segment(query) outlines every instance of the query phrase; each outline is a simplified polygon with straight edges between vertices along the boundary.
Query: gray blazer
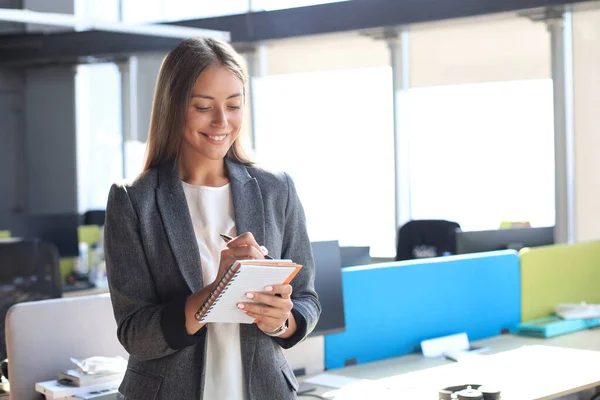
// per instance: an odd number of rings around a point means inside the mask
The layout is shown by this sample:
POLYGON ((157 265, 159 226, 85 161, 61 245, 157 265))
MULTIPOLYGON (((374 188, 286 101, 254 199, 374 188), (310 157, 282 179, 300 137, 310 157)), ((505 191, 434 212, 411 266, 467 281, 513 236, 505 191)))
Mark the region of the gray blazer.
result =
MULTIPOLYGON (((105 228, 105 251, 110 292, 116 320, 118 339, 130 355, 127 372, 119 390, 129 399, 150 400, 172 400, 202 399, 205 367, 206 326, 194 335, 188 335, 185 328, 184 304, 189 295, 203 287, 199 250, 196 242, 191 219, 178 171, 173 163, 143 172, 134 183, 112 186, 107 204, 105 228)), ((253 324, 240 324, 240 330, 244 377, 248 399, 295 399, 298 383, 281 350, 291 347, 306 337, 316 325, 321 309, 314 287, 314 263, 305 224, 304 212, 293 183, 287 174, 269 172, 263 169, 226 160, 226 166, 230 177, 237 233, 252 232, 258 243, 266 246, 273 257, 291 259, 304 266, 292 282, 294 307, 292 312, 298 324, 297 332, 288 339, 268 337, 253 324)))

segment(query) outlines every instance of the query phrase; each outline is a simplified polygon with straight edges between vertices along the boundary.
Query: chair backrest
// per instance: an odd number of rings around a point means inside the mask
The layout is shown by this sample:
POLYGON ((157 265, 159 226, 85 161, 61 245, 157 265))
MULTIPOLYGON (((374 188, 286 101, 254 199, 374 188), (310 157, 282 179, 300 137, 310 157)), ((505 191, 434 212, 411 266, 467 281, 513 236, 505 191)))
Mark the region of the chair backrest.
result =
POLYGON ((75 367, 69 357, 81 359, 96 356, 121 356, 128 359, 127 353, 118 341, 116 332, 117 328, 109 295, 101 295, 76 297, 21 303, 12 307, 6 317, 6 339, 8 354, 8 371, 10 386, 10 400, 38 400, 40 395, 35 390, 35 382, 57 379, 58 372, 75 367))
POLYGON ((454 221, 440 220, 413 220, 408 222, 399 229, 397 244, 396 261, 434 257, 441 256, 445 254, 456 254, 456 230, 460 229, 460 225, 454 221))
POLYGON ((85 225, 93 225, 104 226, 105 220, 105 210, 91 210, 84 213, 83 218, 82 224, 85 225))
POLYGON ((0 241, 0 359, 6 358, 6 351, 4 333, 4 327, 5 317, 9 309, 15 304, 27 301, 34 301, 62 297, 62 286, 60 274, 58 251, 55 245, 37 240, 15 240, 13 241, 0 241))

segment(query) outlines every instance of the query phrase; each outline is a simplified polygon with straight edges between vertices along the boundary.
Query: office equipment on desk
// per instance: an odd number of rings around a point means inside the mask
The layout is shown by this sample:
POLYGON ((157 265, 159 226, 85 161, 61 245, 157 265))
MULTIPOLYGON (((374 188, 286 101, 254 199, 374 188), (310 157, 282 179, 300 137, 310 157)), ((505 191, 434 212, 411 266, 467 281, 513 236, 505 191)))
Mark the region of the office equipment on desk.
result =
POLYGON ((79 215, 75 213, 65 213, 61 214, 17 214, 12 217, 12 225, 11 229, 13 236, 27 238, 37 238, 43 241, 55 244, 58 249, 60 257, 77 257, 79 254, 79 241, 78 237, 79 215))
POLYGON ((565 303, 575 303, 586 302, 590 304, 600 303, 600 269, 598 265, 600 258, 600 242, 591 242, 569 245, 558 245, 528 249, 521 252, 520 256, 521 264, 522 298, 522 321, 528 321, 553 315, 557 305, 565 303))
POLYGON ((440 220, 412 220, 403 225, 398 232, 396 257, 396 261, 436 257, 440 256, 456 254, 456 245, 455 232, 460 229, 460 225, 454 221, 440 220))
POLYGON ((345 311, 342 286, 342 274, 340 250, 338 241, 320 241, 316 242, 311 242, 311 246, 315 265, 315 290, 319 297, 319 301, 322 307, 322 311, 318 322, 310 336, 315 336, 326 335, 343 332, 345 329, 345 311))
POLYGON ((89 398, 101 393, 106 394, 114 394, 118 393, 118 388, 122 379, 122 375, 120 381, 115 380, 110 382, 99 383, 92 385, 77 387, 64 384, 57 380, 53 380, 35 383, 35 391, 45 396, 45 400, 63 400, 72 398, 79 399, 89 398))
POLYGON ((370 246, 340 246, 341 263, 343 268, 347 267, 368 265, 372 263, 372 260, 370 254, 370 246))
POLYGON ((443 357, 456 361, 468 358, 473 355, 489 350, 484 347, 471 346, 467 334, 463 332, 461 333, 455 334, 421 341, 421 351, 424 357, 436 358, 443 357))
POLYGON ((588 304, 583 302, 581 303, 567 303, 559 304, 555 307, 555 311, 557 315, 563 319, 581 319, 600 318, 600 304, 588 304))
POLYGON ((237 260, 228 270, 195 314, 195 318, 200 322, 241 323, 252 324, 256 319, 248 315, 238 308, 238 303, 254 302, 246 297, 247 292, 264 292, 266 286, 277 284, 289 284, 302 267, 289 260, 268 260, 237 260))
POLYGON ((554 244, 554 227, 540 227, 536 228, 514 228, 479 231, 456 231, 456 250, 457 254, 466 254, 511 249, 517 251, 527 247, 536 247, 554 244))
POLYGON ((522 322, 516 326, 515 331, 516 335, 547 338, 592 328, 600 325, 600 319, 596 318, 582 319, 563 319, 558 316, 551 316, 530 321, 522 322))
POLYGON ((121 356, 127 359, 128 355, 117 339, 117 328, 109 295, 96 295, 79 297, 37 301, 17 304, 10 309, 6 317, 6 340, 8 356, 8 367, 10 386, 10 400, 37 400, 39 395, 35 389, 35 382, 55 380, 59 372, 69 369, 73 365, 69 358, 73 356, 83 358, 101 355, 106 356, 121 356))
POLYGON ((513 328, 521 321, 521 292, 519 259, 516 251, 507 250, 495 252, 407 261, 342 269, 342 277, 346 318, 346 332, 325 336, 325 361, 327 369, 336 368, 394 357, 419 351, 420 341, 464 331, 472 341, 497 335, 513 328))

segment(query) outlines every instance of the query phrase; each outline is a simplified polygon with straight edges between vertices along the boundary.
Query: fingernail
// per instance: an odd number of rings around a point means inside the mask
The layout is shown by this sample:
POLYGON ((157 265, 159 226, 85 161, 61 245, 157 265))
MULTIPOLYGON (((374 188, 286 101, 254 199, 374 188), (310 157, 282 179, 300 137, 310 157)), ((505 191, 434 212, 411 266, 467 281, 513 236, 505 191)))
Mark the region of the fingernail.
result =
POLYGON ((264 255, 267 255, 268 253, 268 249, 266 247, 262 246, 260 246, 260 248, 264 255))
POLYGON ((246 293, 246 297, 250 299, 253 299, 255 297, 253 293, 246 293))
POLYGON ((273 287, 271 286, 266 286, 265 289, 267 292, 271 292, 273 291, 273 287))
POLYGON ((239 309, 244 309, 245 307, 246 306, 242 303, 238 303, 237 306, 239 309))

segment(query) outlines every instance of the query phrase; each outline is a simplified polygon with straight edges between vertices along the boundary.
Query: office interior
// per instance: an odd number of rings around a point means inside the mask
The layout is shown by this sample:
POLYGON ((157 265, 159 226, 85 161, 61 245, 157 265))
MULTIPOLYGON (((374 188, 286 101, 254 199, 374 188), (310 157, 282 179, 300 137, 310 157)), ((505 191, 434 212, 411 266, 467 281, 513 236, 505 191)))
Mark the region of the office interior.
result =
MULTIPOLYGON (((553 338, 525 338, 516 334, 518 324, 551 316, 560 303, 600 303, 595 287, 600 259, 600 178, 597 151, 600 146, 600 1, 492 0, 481 3, 464 0, 417 2, 398 0, 193 1, 189 0, 0 0, 0 171, 0 267, 6 284, 40 272, 38 255, 54 265, 45 286, 40 282, 6 290, 32 292, 9 304, 102 295, 108 292, 102 254, 103 212, 111 183, 134 178, 142 169, 155 81, 163 58, 182 38, 133 33, 126 26, 164 24, 228 32, 232 44, 244 57, 250 77, 243 129, 245 145, 259 164, 291 174, 304 207, 317 269, 317 288, 325 308, 315 334, 285 353, 297 374, 301 391, 328 398, 351 398, 347 391, 307 380, 325 373, 356 379, 354 394, 364 390, 381 398, 403 391, 410 376, 421 377, 425 388, 435 395, 444 386, 478 382, 460 380, 447 384, 435 370, 462 363, 422 357, 420 341, 461 333, 489 348, 490 357, 522 347, 591 350, 589 361, 595 358, 600 335, 592 326, 553 338), (32 10, 49 19, 17 21, 8 10, 32 10), (69 14, 80 22, 76 28, 55 22, 56 14, 69 14), (92 21, 119 24, 102 26, 85 27, 92 21)), ((543 381, 530 385, 535 398, 592 399, 600 382, 576 369, 552 379, 565 386, 547 393, 543 381)), ((73 354, 66 354, 35 378, 53 379, 73 354)), ((566 352, 564 358, 583 366, 589 359, 566 352)), ((99 340, 114 333, 113 325, 100 330, 99 340)), ((472 372, 474 379, 495 381, 492 376, 472 372)), ((509 395, 517 383, 501 380, 509 395)), ((28 385, 24 396, 35 396, 34 386, 28 385)))

